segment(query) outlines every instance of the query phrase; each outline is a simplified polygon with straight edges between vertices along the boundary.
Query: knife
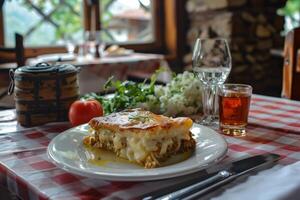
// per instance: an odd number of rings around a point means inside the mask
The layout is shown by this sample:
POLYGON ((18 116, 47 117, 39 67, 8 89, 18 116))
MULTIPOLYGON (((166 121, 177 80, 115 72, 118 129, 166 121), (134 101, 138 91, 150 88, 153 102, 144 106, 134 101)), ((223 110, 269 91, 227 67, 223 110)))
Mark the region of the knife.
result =
POLYGON ((159 197, 151 196, 145 197, 144 200, 155 199, 164 200, 187 199, 187 200, 196 198, 220 186, 232 181, 238 177, 255 170, 260 168, 271 164, 279 160, 280 156, 276 154, 267 153, 267 154, 258 155, 250 157, 235 161, 224 166, 216 172, 209 174, 213 174, 211 176, 204 180, 185 187, 176 191, 159 197))

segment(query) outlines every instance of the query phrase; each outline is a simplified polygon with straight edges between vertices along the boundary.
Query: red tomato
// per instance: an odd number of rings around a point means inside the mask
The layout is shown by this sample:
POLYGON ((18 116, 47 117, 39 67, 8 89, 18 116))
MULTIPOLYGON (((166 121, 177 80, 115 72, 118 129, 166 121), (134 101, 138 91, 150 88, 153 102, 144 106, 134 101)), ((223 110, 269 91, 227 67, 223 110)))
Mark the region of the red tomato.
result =
POLYGON ((78 100, 74 102, 73 102, 69 110, 69 120, 73 126, 75 126, 89 122, 92 118, 100 116, 103 116, 103 110, 102 106, 98 101, 94 100, 78 100))

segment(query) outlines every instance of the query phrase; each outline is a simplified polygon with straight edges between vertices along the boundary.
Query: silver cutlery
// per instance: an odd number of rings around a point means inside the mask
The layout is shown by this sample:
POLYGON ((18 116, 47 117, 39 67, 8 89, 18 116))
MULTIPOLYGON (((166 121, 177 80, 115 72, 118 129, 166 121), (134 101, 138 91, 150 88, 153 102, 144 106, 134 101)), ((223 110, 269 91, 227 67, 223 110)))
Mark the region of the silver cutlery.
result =
MULTIPOLYGON (((258 155, 250 157, 235 161, 231 163, 227 164, 223 167, 217 172, 212 173, 210 177, 204 180, 185 187, 176 191, 164 195, 159 197, 149 196, 144 198, 144 200, 154 199, 165 200, 170 200, 185 199, 187 200, 194 199, 220 186, 232 181, 238 177, 255 170, 260 168, 271 164, 279 160, 280 156, 276 154, 267 153, 267 154, 258 155)), ((164 189, 167 190, 167 188, 164 189)))

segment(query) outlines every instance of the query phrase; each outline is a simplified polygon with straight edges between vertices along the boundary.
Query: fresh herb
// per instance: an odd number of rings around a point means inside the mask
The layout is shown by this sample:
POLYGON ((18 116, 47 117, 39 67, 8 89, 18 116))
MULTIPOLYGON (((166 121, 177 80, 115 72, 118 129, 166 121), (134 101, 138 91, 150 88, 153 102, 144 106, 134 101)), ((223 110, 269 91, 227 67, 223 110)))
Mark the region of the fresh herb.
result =
POLYGON ((139 121, 143 123, 148 122, 150 121, 150 117, 145 115, 130 115, 129 118, 130 120, 139 121))
POLYGON ((113 81, 113 77, 110 77, 105 84, 104 87, 105 90, 109 90, 114 88, 115 90, 114 94, 110 97, 106 97, 99 95, 95 93, 90 93, 82 97, 85 99, 96 99, 102 104, 105 114, 107 114, 125 109, 126 108, 133 108, 139 103, 147 102, 150 95, 154 95, 155 88, 155 84, 157 79, 158 74, 164 71, 164 68, 160 68, 151 76, 150 80, 150 84, 146 84, 146 80, 142 83, 138 83, 131 81, 123 81, 125 82, 117 81, 113 81))
MULTIPOLYGON (((150 84, 146 84, 146 82, 140 83, 129 81, 114 81, 112 76, 105 84, 105 90, 110 92, 113 88, 116 91, 111 95, 107 95, 103 96, 93 93, 88 94, 83 97, 86 99, 90 98, 98 100, 101 103, 106 114, 107 114, 129 108, 141 107, 152 112, 169 116, 174 116, 189 115, 197 113, 201 110, 202 106, 201 102, 202 96, 202 90, 201 81, 193 73, 185 71, 184 73, 175 75, 170 82, 164 86, 159 85, 155 85, 157 77, 162 70, 159 70, 151 76, 150 84)), ((145 119, 140 119, 141 120, 147 120, 145 119)))

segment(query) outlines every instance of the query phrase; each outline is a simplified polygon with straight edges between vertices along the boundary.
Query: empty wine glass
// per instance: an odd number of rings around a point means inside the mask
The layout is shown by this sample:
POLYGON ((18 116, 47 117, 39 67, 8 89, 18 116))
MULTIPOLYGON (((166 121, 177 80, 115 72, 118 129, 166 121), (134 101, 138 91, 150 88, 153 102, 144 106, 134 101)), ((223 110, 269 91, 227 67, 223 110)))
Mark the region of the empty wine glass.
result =
POLYGON ((88 47, 88 50, 90 54, 94 57, 99 57, 103 55, 104 47, 105 49, 105 44, 103 40, 103 31, 102 31, 96 30, 98 31, 86 31, 84 35, 85 41, 88 47))
POLYGON ((218 101, 217 97, 216 92, 218 85, 223 84, 228 76, 230 72, 231 68, 231 57, 229 48, 226 39, 197 39, 194 47, 192 61, 193 59, 193 70, 197 75, 201 81, 203 90, 202 99, 203 113, 203 117, 199 123, 206 125, 215 125, 218 121, 218 101))
POLYGON ((68 36, 67 35, 64 39, 67 51, 68 51, 68 54, 73 55, 75 50, 76 46, 75 42, 72 37, 68 36))
POLYGON ((86 31, 84 34, 85 45, 87 46, 87 49, 89 56, 95 57, 96 49, 96 45, 97 41, 96 40, 97 36, 97 32, 95 31, 86 31))

